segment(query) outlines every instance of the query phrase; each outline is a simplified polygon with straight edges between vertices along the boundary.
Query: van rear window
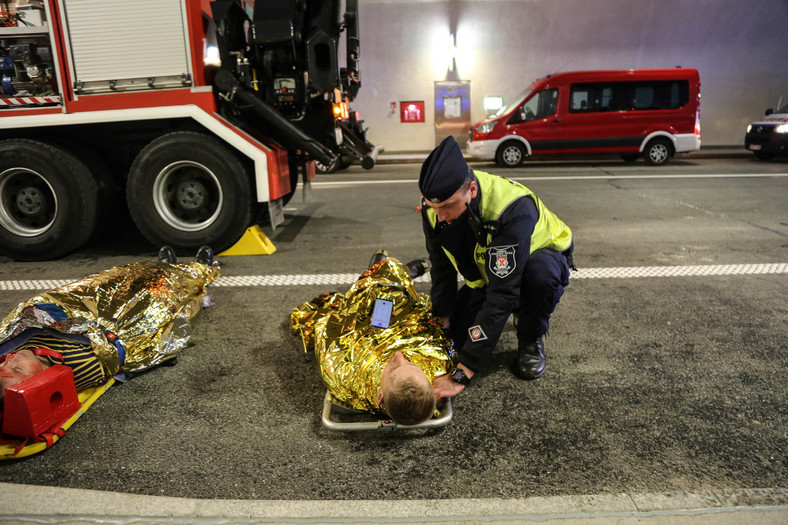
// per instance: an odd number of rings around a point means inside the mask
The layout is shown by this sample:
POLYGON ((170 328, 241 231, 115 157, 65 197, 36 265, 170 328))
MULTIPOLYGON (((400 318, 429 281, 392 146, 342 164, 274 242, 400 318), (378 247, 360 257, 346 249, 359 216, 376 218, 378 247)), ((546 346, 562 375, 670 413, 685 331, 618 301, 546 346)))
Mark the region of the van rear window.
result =
POLYGON ((689 100, 689 82, 685 80, 673 81, 641 81, 584 83, 572 84, 570 90, 570 113, 576 113, 677 109, 687 104, 689 100))

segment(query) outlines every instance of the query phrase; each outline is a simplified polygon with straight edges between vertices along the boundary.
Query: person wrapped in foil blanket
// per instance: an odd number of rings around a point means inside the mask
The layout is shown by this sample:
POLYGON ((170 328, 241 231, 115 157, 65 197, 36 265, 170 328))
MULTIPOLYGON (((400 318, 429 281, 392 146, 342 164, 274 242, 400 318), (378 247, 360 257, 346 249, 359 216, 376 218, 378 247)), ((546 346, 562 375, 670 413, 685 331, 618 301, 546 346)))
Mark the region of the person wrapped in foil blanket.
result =
POLYGON ((78 391, 104 384, 112 377, 121 379, 170 360, 188 343, 191 333, 191 321, 209 301, 206 288, 220 273, 211 251, 206 261, 183 264, 171 264, 167 262, 140 262, 111 268, 71 283, 37 295, 18 305, 0 324, 0 401, 6 387, 16 384, 55 364, 64 364, 72 368, 78 391))
POLYGON ((291 332, 301 337, 305 351, 314 351, 323 380, 335 401, 352 409, 370 412, 385 412, 398 423, 412 425, 429 419, 435 413, 436 401, 431 384, 436 377, 446 374, 451 367, 454 354, 452 342, 439 320, 433 315, 429 296, 416 291, 409 271, 422 261, 405 264, 379 251, 371 265, 345 293, 325 293, 295 308, 291 314, 291 332), (377 326, 372 323, 373 312, 380 301, 390 301, 391 313, 377 326))

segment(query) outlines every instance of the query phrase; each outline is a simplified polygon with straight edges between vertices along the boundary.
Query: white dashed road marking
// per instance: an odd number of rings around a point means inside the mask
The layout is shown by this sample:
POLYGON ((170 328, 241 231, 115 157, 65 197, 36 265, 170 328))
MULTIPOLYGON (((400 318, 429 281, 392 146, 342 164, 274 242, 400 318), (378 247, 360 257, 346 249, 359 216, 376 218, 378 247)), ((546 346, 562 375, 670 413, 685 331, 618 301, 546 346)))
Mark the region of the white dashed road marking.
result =
MULTIPOLYGON (((572 279, 600 279, 662 277, 742 275, 765 274, 781 274, 788 273, 788 263, 763 263, 756 264, 705 265, 683 266, 612 267, 604 268, 584 268, 572 273, 572 279)), ((331 285, 352 284, 359 277, 357 273, 347 274, 310 274, 223 276, 216 280, 213 285, 220 287, 279 286, 322 285, 331 285)), ((67 284, 72 280, 58 279, 56 280, 18 280, 0 281, 0 290, 46 290, 67 284)), ((429 282, 429 275, 416 279, 417 282, 429 282)))

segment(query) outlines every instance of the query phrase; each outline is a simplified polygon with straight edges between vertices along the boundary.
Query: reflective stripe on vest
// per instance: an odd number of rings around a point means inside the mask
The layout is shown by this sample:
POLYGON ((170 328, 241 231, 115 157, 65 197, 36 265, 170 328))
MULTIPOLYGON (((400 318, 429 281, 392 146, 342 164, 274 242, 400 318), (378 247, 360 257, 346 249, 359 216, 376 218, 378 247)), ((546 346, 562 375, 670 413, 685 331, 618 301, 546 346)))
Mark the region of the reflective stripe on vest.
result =
MULTIPOLYGON (((566 224, 546 207, 542 202, 531 190, 515 181, 483 172, 473 170, 482 196, 479 205, 482 222, 497 221, 503 213, 515 200, 524 196, 530 197, 536 204, 538 215, 538 219, 531 237, 530 253, 543 248, 551 248, 562 252, 570 247, 572 240, 571 230, 566 224)), ((467 286, 474 288, 480 288, 489 282, 486 269, 486 256, 487 248, 483 247, 476 243, 474 250, 474 259, 484 279, 473 281, 465 280, 467 286)), ((431 207, 426 213, 431 225, 434 229, 437 222, 437 214, 431 207)), ((459 271, 455 258, 449 251, 443 248, 444 251, 456 270, 459 271)), ((488 234, 488 246, 492 235, 488 234)))

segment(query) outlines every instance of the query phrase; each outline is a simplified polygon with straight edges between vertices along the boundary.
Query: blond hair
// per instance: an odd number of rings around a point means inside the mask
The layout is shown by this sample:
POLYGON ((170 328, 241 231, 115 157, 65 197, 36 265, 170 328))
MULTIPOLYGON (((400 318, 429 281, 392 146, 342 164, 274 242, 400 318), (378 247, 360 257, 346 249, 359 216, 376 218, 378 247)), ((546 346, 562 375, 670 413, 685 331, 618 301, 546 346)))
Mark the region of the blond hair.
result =
POLYGON ((418 382, 408 378, 400 384, 396 390, 389 393, 384 399, 384 405, 389 416, 398 423, 405 425, 415 425, 430 419, 436 410, 435 394, 430 381, 418 382))

